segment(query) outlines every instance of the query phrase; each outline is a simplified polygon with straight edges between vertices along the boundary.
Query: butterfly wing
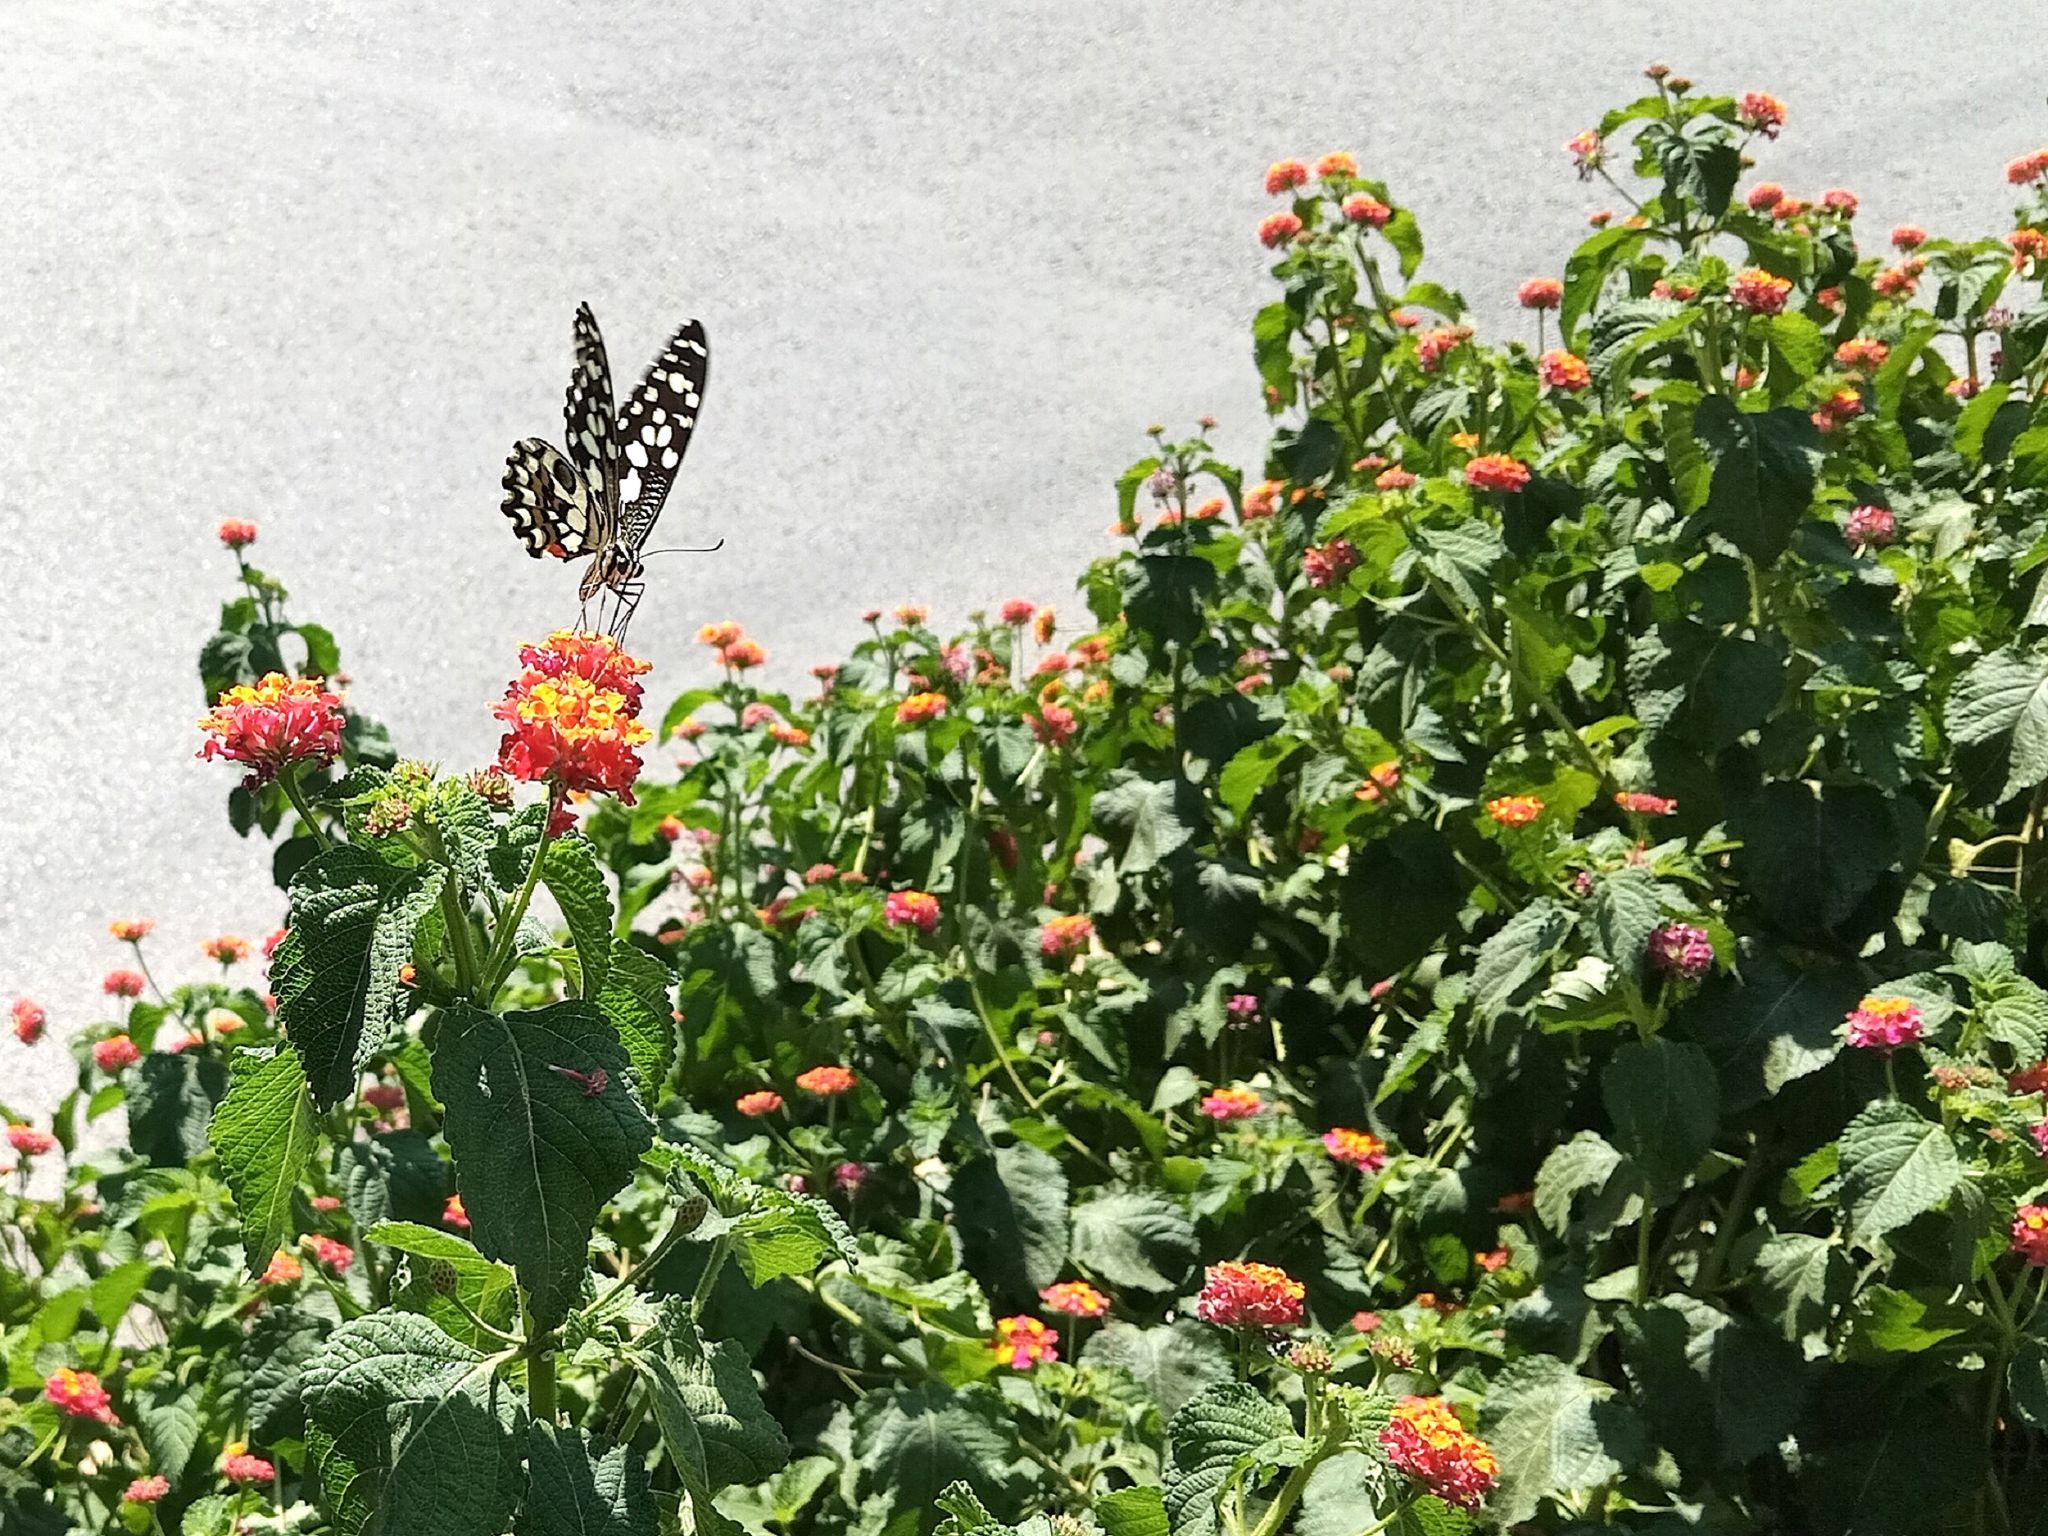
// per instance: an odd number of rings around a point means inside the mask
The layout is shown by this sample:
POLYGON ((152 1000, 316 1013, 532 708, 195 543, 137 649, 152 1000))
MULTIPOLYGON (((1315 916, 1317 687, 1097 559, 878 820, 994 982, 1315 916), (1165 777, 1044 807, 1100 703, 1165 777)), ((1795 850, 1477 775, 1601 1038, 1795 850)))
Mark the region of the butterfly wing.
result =
POLYGON ((620 413, 615 437, 624 461, 619 483, 620 507, 619 540, 628 550, 638 552, 658 517, 692 435, 708 378, 708 346, 703 326, 694 319, 683 323, 650 367, 620 413))
POLYGON ((579 305, 574 322, 574 366, 565 401, 565 441, 569 455, 590 489, 596 520, 593 544, 601 545, 616 526, 619 507, 619 440, 616 431, 611 379, 604 343, 588 303, 579 305))
POLYGON ((552 554, 565 559, 586 554, 601 546, 611 527, 600 511, 589 481, 578 467, 553 446, 535 437, 519 441, 508 459, 502 483, 506 492, 500 509, 513 522, 515 533, 532 557, 552 554))

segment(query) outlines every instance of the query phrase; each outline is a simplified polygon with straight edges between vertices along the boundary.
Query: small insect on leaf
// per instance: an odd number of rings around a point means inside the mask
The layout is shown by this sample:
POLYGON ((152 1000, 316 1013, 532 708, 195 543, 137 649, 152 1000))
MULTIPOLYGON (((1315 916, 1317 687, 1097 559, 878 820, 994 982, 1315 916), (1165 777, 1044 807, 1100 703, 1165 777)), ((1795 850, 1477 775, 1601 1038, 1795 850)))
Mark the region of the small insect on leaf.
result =
POLYGON ((601 1095, 608 1087, 609 1075, 605 1068, 596 1068, 589 1075, 561 1065, 551 1065, 550 1070, 581 1085, 585 1097, 595 1097, 601 1095))

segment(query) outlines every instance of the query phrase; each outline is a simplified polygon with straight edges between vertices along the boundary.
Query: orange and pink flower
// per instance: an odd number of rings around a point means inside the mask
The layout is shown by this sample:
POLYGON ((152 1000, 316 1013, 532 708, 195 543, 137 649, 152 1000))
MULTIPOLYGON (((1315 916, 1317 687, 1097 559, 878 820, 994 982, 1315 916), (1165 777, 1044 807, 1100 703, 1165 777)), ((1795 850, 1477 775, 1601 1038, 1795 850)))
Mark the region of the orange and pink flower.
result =
POLYGON ((1780 100, 1766 93, 1753 91, 1744 93, 1739 102, 1738 119, 1744 127, 1761 132, 1768 138, 1775 139, 1786 120, 1786 108, 1780 100))
POLYGON ((1591 382, 1590 368, 1586 360, 1567 350, 1552 349, 1544 352, 1538 360, 1538 376, 1545 386, 1570 392, 1577 392, 1588 387, 1591 382))
POLYGON ((1258 228, 1258 238, 1263 245, 1271 250, 1286 244, 1301 233, 1303 226, 1302 220, 1292 212, 1280 211, 1269 215, 1262 220, 1258 228))
POLYGON ((44 1397, 68 1417, 90 1419, 106 1425, 117 1424, 119 1420, 112 1407, 110 1395, 95 1374, 64 1366, 45 1380, 44 1397))
POLYGON ((1534 821, 1543 813, 1545 807, 1542 799, 1535 794, 1501 796, 1487 802, 1485 808, 1487 816, 1499 825, 1511 827, 1525 826, 1534 821))
POLYGON ((1309 168, 1300 160, 1286 159, 1274 163, 1268 167, 1264 179, 1264 187, 1267 195, 1280 195, 1305 184, 1309 178, 1309 168))
POLYGON ((911 926, 927 933, 933 932, 939 923, 941 912, 940 903, 933 894, 917 890, 900 890, 889 893, 884 902, 885 919, 893 927, 911 926))
POLYGON ((140 1060, 140 1052, 131 1037, 124 1033, 96 1042, 92 1047, 92 1054, 96 1064, 102 1072, 113 1075, 140 1060))
POLYGON ((251 788, 270 782, 296 763, 328 763, 340 754, 345 721, 339 695, 327 690, 320 680, 271 672, 254 684, 238 684, 221 692, 213 711, 199 720, 200 728, 208 737, 198 755, 208 761, 218 756, 250 767, 244 783, 251 788))
POLYGON ((303 1277, 303 1266, 298 1257, 280 1248, 274 1253, 260 1279, 260 1283, 266 1285, 282 1285, 296 1282, 303 1277))
POLYGON ((1732 300, 1739 306, 1753 313, 1771 315, 1782 312, 1792 291, 1793 282, 1757 267, 1741 269, 1729 283, 1729 293, 1732 300))
POLYGON ((844 1066, 829 1064, 814 1067, 797 1076, 795 1083, 800 1090, 818 1097, 835 1097, 851 1091, 857 1084, 856 1074, 844 1066))
POLYGON ((1481 490, 1519 493, 1528 483, 1532 475, 1527 465, 1507 454, 1489 454, 1475 457, 1464 466, 1464 478, 1468 486, 1481 490))
POLYGON ((1086 1281, 1074 1280, 1055 1284, 1044 1288, 1039 1292, 1042 1303, 1048 1310, 1061 1315, 1083 1318, 1096 1318, 1105 1315, 1111 1306, 1111 1298, 1086 1281))
POLYGON ((1259 1114, 1264 1107, 1261 1095, 1253 1089, 1236 1086, 1218 1087, 1203 1098, 1198 1106, 1200 1114, 1217 1122, 1233 1122, 1252 1118, 1259 1114))
POLYGON ((1254 1262, 1229 1261, 1206 1267, 1204 1284, 1195 1304, 1200 1319, 1223 1326, 1270 1328, 1288 1327, 1301 1323, 1305 1315, 1305 1286, 1278 1267, 1254 1262))
POLYGON ((632 786, 642 766, 637 749, 652 739, 653 732, 637 718, 643 695, 637 679, 651 664, 626 654, 610 636, 558 630, 541 645, 526 645, 519 651, 523 670, 491 712, 510 727, 500 742, 497 765, 511 777, 525 781, 545 781, 569 792, 608 791, 627 804, 633 803, 632 786))
POLYGON ((125 1502, 137 1504, 153 1504, 168 1496, 171 1489, 170 1481, 162 1474, 153 1474, 133 1479, 124 1492, 123 1497, 125 1502))
POLYGON ((45 1032, 47 1024, 47 1013, 41 1006, 24 996, 15 1000, 9 1008, 13 1031, 19 1042, 25 1046, 31 1046, 39 1042, 45 1032))
POLYGON ((1375 1172, 1384 1167, 1388 1159, 1387 1145, 1383 1139, 1369 1132, 1351 1128, 1337 1127, 1323 1133, 1321 1140, 1329 1156, 1336 1162, 1361 1172, 1375 1172))
POLYGON ((1040 940, 1041 955, 1048 961, 1067 962, 1085 951, 1094 931, 1092 920, 1084 914, 1062 914, 1047 921, 1041 929, 1040 940))
POLYGON ((1516 295, 1518 304, 1527 309, 1542 311, 1559 308, 1563 294, 1563 285, 1560 280, 1550 277, 1534 277, 1525 281, 1518 287, 1516 295))
POLYGON ((1875 1050, 1886 1055, 1901 1047, 1919 1042, 1925 1030, 1924 1016, 1916 1004, 1904 996, 1874 994, 1865 997, 1848 1015, 1844 1026, 1847 1043, 1856 1048, 1875 1050))
POLYGON ((740 1096, 734 1104, 738 1113, 749 1118, 760 1118, 783 1109, 784 1101, 780 1094, 772 1090, 763 1089, 749 1092, 740 1096))
POLYGON ((1668 816, 1676 813, 1678 806, 1677 799, 1640 791, 1621 791, 1614 795, 1614 803, 1629 813, 1647 816, 1668 816))
POLYGON ((25 1157, 44 1155, 55 1149, 58 1144, 55 1137, 49 1133, 26 1123, 15 1123, 7 1125, 6 1138, 10 1146, 25 1157))
POLYGON ((2048 1205, 2026 1204, 2019 1207, 2010 1228, 2010 1252, 2018 1254, 2027 1265, 2034 1267, 2048 1267, 2048 1205))
POLYGON ((1377 1438, 1392 1465, 1449 1505, 1470 1511, 1478 1509, 1498 1482, 1500 1466, 1490 1446, 1467 1430, 1450 1404, 1441 1397, 1407 1396, 1399 1400, 1377 1438))
POLYGON ((1000 1362, 1016 1370, 1029 1370, 1040 1364, 1056 1362, 1059 1356, 1057 1333, 1041 1320, 1025 1315, 1015 1315, 998 1320, 990 1347, 1000 1362))
POLYGON ((257 525, 251 521, 240 519, 226 519, 219 524, 218 535, 221 543, 230 550, 238 551, 255 543, 258 536, 257 525))

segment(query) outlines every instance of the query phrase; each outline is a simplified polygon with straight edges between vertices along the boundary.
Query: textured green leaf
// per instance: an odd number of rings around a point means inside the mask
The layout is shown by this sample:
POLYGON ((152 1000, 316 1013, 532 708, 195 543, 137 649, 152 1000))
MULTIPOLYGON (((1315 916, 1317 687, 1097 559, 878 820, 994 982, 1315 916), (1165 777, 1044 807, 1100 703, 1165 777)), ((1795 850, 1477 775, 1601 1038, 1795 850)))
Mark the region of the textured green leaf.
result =
POLYGON ((1552 1150, 1539 1169, 1534 1186, 1534 1207, 1540 1219, 1554 1231, 1562 1233, 1570 1221, 1573 1202, 1582 1191, 1597 1191, 1604 1187, 1623 1161, 1621 1153, 1595 1132, 1581 1131, 1568 1142, 1552 1150))
POLYGON ((154 1167, 183 1167, 206 1150, 211 1114, 228 1089, 228 1073, 219 1061, 203 1053, 155 1054, 146 1055, 136 1068, 127 1093, 129 1144, 154 1167))
POLYGON ((1615 1131, 1615 1145, 1639 1167, 1661 1191, 1681 1188, 1710 1148, 1719 1123, 1716 1075, 1708 1056, 1698 1045, 1661 1038, 1626 1044, 1617 1050, 1602 1074, 1603 1098, 1615 1131))
POLYGON ((1800 1233, 1784 1233, 1771 1236, 1759 1251, 1752 1276, 1752 1289, 1759 1312, 1772 1321, 1786 1340, 1797 1341, 1817 1337, 1824 1330, 1833 1310, 1847 1293, 1850 1276, 1848 1261, 1838 1245, 1822 1237, 1800 1233))
POLYGON ((1472 983, 1474 1006, 1485 1014, 1503 1006, 1519 988, 1535 977, 1572 931, 1575 917, 1549 898, 1538 898, 1513 916, 1482 945, 1474 965, 1472 983))
POLYGON ((302 1395, 307 1413, 307 1449, 339 1531, 384 1536, 432 1530, 438 1536, 501 1536, 510 1523, 518 1488, 525 1406, 520 1394, 493 1374, 492 1361, 446 1335, 425 1317, 381 1311, 343 1323, 304 1373, 302 1395))
POLYGON ((198 1385, 179 1382, 173 1375, 156 1376, 141 1392, 135 1394, 137 1427, 150 1456, 151 1468, 176 1483, 180 1480, 204 1432, 205 1410, 203 1389, 198 1385))
POLYGON ((873 1393, 862 1403, 856 1420, 854 1447, 865 1469, 867 1486, 895 1514, 922 1513, 945 1487, 964 1480, 983 1498, 995 1498, 1005 1489, 1016 1453, 1014 1428, 1000 1398, 984 1386, 955 1390, 933 1381, 917 1387, 873 1393))
POLYGON ((300 1060, 291 1049, 258 1050, 237 1050, 230 1059, 231 1085, 212 1122, 209 1138, 238 1211, 245 1261, 252 1275, 261 1273, 290 1230, 292 1197, 316 1139, 317 1129, 300 1060))
POLYGON ((1962 1165, 1953 1141, 1941 1124, 1926 1120, 1903 1104, 1888 1100, 1871 1103, 1850 1122, 1840 1138, 1842 1202, 1847 1214, 1849 1240, 1866 1245, 1943 1202, 1962 1178, 1962 1165))
POLYGON ((2011 738, 2008 776, 1998 798, 2003 799, 2048 777, 2048 658, 2012 646, 1984 655, 1965 672, 1950 691, 1944 713, 1945 728, 1958 745, 1974 746, 2011 738))
POLYGON ((486 1255, 513 1264, 542 1324, 558 1322, 576 1302, 588 1273, 588 1243, 599 1210, 627 1181, 653 1138, 653 1126, 622 1079, 630 1064, 609 1021, 593 1003, 563 1002, 540 1010, 496 1016, 462 1004, 446 1012, 432 1070, 435 1091, 446 1107, 444 1134, 455 1159, 458 1185, 476 1245, 486 1255))
POLYGON ((1173 1536, 1212 1536, 1219 1528, 1216 1500, 1242 1457, 1248 1457, 1270 1442, 1293 1435, 1295 1423, 1287 1409, 1250 1385, 1228 1381, 1207 1389, 1176 1412, 1171 1420, 1163 1502, 1173 1536))
POLYGON ((1169 1536, 1170 1528, 1163 1501, 1163 1489, 1155 1486, 1134 1486, 1115 1491, 1098 1499, 1092 1510, 1107 1536, 1169 1536))
POLYGON ((673 979, 661 962, 623 939, 614 942, 609 970, 597 1001, 613 1024, 631 1062, 644 1102, 651 1106, 658 1098, 673 1061, 675 1042, 674 1005, 669 991, 673 979))
POLYGON ((1125 833, 1117 867, 1126 873, 1139 873, 1155 867, 1194 836, 1200 812, 1186 803, 1197 798, 1191 787, 1177 780, 1155 778, 1129 770, 1115 771, 1092 802, 1096 822, 1125 833))
POLYGON ((418 1129, 406 1128, 352 1140, 337 1150, 336 1169, 346 1207, 359 1228, 392 1221, 439 1222, 452 1187, 451 1172, 430 1139, 418 1129))
POLYGON ((1545 1496, 1574 1493, 1604 1483, 1634 1466, 1642 1452, 1640 1429, 1624 1407, 1610 1400, 1613 1389, 1583 1377, 1552 1356, 1530 1356, 1506 1368, 1491 1383, 1482 1408, 1480 1432, 1493 1449, 1501 1467, 1499 1489, 1490 1502, 1490 1513, 1504 1525, 1532 1519, 1545 1496))
POLYGON ((728 1485, 758 1483, 786 1465, 789 1446, 780 1428, 763 1405, 745 1354, 737 1343, 727 1340, 706 1346, 688 1325, 672 1323, 662 1349, 650 1352, 634 1351, 630 1359, 649 1385, 657 1425, 693 1497, 700 1489, 709 1497, 728 1485))
POLYGON ((991 1293, 1021 1299, 1058 1280, 1067 1260, 1069 1242, 1068 1185, 1064 1170, 1056 1159, 1035 1147, 1022 1142, 965 1164, 955 1175, 952 1189, 956 1221, 972 1269, 991 1293))
POLYGON ((413 1222, 387 1221, 366 1229, 363 1238, 407 1255, 403 1282, 394 1293, 395 1303, 431 1318, 448 1334, 481 1349, 487 1347, 491 1337, 476 1326, 464 1311, 499 1329, 507 1329, 516 1311, 516 1279, 511 1269, 482 1255, 470 1242, 455 1234, 413 1222), (454 1283, 451 1295, 445 1284, 451 1275, 454 1283))
POLYGON ((1699 1039, 1719 1066, 1722 1098, 1728 1109, 1744 1109, 1827 1065, 1842 1051, 1842 1021, 1864 993, 1866 979, 1850 964, 1798 970, 1768 952, 1745 964, 1741 978, 1720 977, 1710 982, 1696 1007, 1688 1011, 1699 1039))
POLYGON ((1974 1330, 1977 1320, 1969 1308, 1937 1296, 1922 1295, 1880 1284, 1869 1286, 1855 1297, 1849 1310, 1844 1354, 1852 1360, 1867 1360, 1892 1355, 1921 1353, 1974 1330))
POLYGON ((282 1438, 298 1438, 303 1434, 304 1420, 301 1392, 305 1367, 324 1350, 335 1319, 306 1307, 272 1304, 252 1322, 243 1355, 251 1363, 243 1386, 247 1395, 249 1439, 255 1444, 270 1444, 282 1438))
POLYGON ((658 1517, 642 1457, 624 1445, 610 1445, 582 1431, 533 1421, 528 1427, 527 1497, 516 1528, 519 1536, 657 1536, 658 1517))
POLYGON ((1218 780, 1218 795, 1235 816, 1242 817, 1252 801, 1269 782, 1289 757, 1307 744, 1300 736, 1275 735, 1260 739, 1238 751, 1223 768, 1218 780))
POLYGON ((1160 1195, 1128 1191, 1108 1194, 1078 1206, 1073 1213, 1073 1258, 1117 1290, 1175 1291, 1188 1279, 1201 1252, 1194 1226, 1178 1204, 1160 1195))
POLYGON ((2039 1338, 2029 1337, 2021 1341, 2008 1369, 2008 1388, 2013 1408, 2024 1420, 2038 1429, 2048 1429, 2048 1344, 2039 1338))
POLYGON ((818 1198, 772 1187, 753 1186, 749 1208, 735 1218, 731 1231, 732 1257, 754 1287, 787 1275, 807 1275, 832 1258, 852 1261, 857 1253, 853 1238, 836 1211, 818 1198))
POLYGON ((1785 552, 1793 531, 1811 504, 1820 452, 1819 434, 1806 411, 1786 406, 1760 413, 1744 413, 1724 395, 1709 395, 1696 409, 1694 430, 1713 475, 1702 517, 1752 559, 1772 562, 1785 552))
POLYGON ((325 1110, 351 1095, 363 1068, 387 1046, 409 1003, 399 979, 402 967, 411 961, 415 931, 438 900, 445 871, 435 864, 401 869, 360 848, 345 846, 325 850, 299 871, 291 883, 290 930, 273 955, 271 973, 279 1024, 301 1058, 314 1103, 325 1110))
POLYGON ((1129 1373, 1158 1407, 1162 1420, 1170 1420, 1184 1405, 1208 1387, 1230 1380, 1234 1369, 1217 1330, 1188 1316, 1169 1323, 1143 1327, 1117 1318, 1109 1321, 1083 1345, 1083 1359, 1090 1364, 1120 1368, 1129 1373))
POLYGON ((589 1000, 600 997, 611 965, 613 908, 604 875, 589 844, 581 838, 563 838, 550 843, 543 860, 542 880, 561 909, 577 954, 580 976, 579 995, 589 1000))
POLYGON ((1640 974, 1650 938, 1660 924, 1661 917, 1655 879, 1645 870, 1630 866, 1596 875, 1587 907, 1588 921, 1595 951, 1628 977, 1640 974))

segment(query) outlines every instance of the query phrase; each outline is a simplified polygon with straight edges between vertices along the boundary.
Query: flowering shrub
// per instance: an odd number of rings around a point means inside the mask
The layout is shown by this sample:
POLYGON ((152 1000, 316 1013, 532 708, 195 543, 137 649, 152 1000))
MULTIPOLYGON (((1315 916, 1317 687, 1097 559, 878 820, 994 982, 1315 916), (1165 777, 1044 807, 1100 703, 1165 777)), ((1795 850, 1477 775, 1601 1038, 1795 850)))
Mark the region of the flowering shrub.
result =
POLYGON ((1800 196, 1745 174, 1797 115, 1765 93, 1716 98, 1656 69, 1650 93, 1572 139, 1569 160, 1617 202, 1561 267, 1521 285, 1523 337, 1493 344, 1421 269, 1415 215, 1341 152, 1267 171, 1276 297, 1254 320, 1254 356, 1275 436, 1255 479, 1164 428, 1118 482, 1113 538, 1069 608, 1014 597, 951 634, 905 604, 798 698, 758 681, 766 650, 731 622, 703 626, 718 676, 653 712, 646 665, 602 637, 563 632, 521 651, 497 763, 461 774, 401 761, 349 704, 332 641, 245 562, 256 528, 222 529, 245 586, 203 654, 209 744, 250 771, 228 806, 237 830, 277 835, 286 913, 259 979, 241 941, 214 941, 202 980, 159 990, 145 921, 123 920, 100 1019, 79 1030, 51 998, 12 1004, 22 1049, 73 1039, 79 1086, 48 1125, 3 1105, 12 1157, 0 1285, 0 1527, 30 1529, 575 1531, 984 1536, 1048 1513, 1130 1536, 1641 1530, 1888 1532, 2031 1529, 2048 1417, 2048 998, 2038 957, 2048 776, 2048 406, 2042 405, 2047 152, 2007 171, 2025 199, 2013 237, 1959 241, 1905 225, 1864 255, 1849 191, 1800 196), (85 1151, 79 1131, 120 1106, 127 1146, 85 1151))

